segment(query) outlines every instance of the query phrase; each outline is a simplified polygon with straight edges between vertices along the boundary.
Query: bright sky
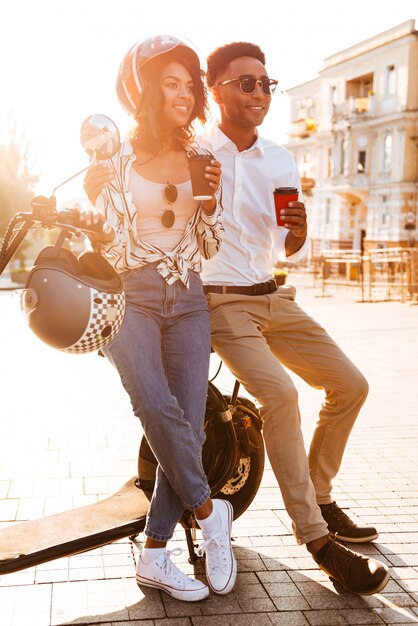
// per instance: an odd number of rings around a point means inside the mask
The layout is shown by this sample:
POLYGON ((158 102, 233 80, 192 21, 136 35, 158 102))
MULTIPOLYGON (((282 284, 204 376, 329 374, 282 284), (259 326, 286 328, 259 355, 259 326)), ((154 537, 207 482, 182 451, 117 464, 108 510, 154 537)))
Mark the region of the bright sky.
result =
MULTIPOLYGON (((42 177, 37 192, 49 195, 53 187, 89 163, 79 144, 79 131, 82 121, 92 113, 104 113, 112 117, 123 133, 131 122, 119 105, 114 90, 116 72, 120 61, 128 47, 136 41, 153 34, 170 34, 193 41, 204 57, 214 48, 227 42, 243 40, 259 44, 266 54, 269 75, 280 80, 280 88, 285 89, 315 77, 322 68, 324 58, 403 22, 418 17, 417 0, 404 0, 377 4, 363 0, 344 2, 333 0, 297 0, 293 2, 276 0, 209 0, 203 3, 192 0, 37 0, 5 0, 0 11, 0 116, 11 110, 18 121, 25 126, 27 136, 38 155, 37 165, 42 177)), ((264 124, 263 133, 280 142, 285 141, 288 118, 286 96, 276 94, 267 120, 264 124)), ((82 194, 81 179, 77 186, 70 185, 59 192, 58 201, 82 194)))

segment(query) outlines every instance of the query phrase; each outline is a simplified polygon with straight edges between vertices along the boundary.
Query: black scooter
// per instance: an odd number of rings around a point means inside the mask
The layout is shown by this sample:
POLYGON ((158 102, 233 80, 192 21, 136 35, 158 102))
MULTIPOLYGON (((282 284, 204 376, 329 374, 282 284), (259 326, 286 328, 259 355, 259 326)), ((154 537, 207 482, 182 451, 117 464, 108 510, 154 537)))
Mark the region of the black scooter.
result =
MULTIPOLYGON (((0 575, 14 572, 62 557, 93 549, 126 537, 134 538, 144 529, 146 515, 154 485, 157 462, 144 436, 140 445, 138 460, 138 475, 129 479, 116 493, 97 503, 34 520, 12 525, 0 530, 0 575)), ((264 446, 261 431, 261 418, 255 405, 247 399, 238 395, 240 385, 237 380, 231 394, 224 394, 209 380, 205 419, 206 440, 203 449, 203 463, 213 497, 221 497, 230 501, 233 506, 235 519, 245 512, 257 493, 264 469, 264 446)), ((60 230, 56 245, 58 249, 69 239, 93 232, 95 227, 86 228, 77 220, 78 212, 72 209, 57 211, 54 193, 61 186, 83 172, 85 168, 55 188, 50 198, 37 197, 32 200, 32 212, 15 214, 7 228, 0 252, 0 276, 29 232, 33 227, 60 230)), ((84 121, 81 132, 81 142, 93 161, 108 159, 118 150, 120 141, 119 132, 112 120, 102 115, 92 115, 84 121)), ((194 540, 195 519, 191 511, 184 511, 181 522, 185 530, 190 559, 193 563, 199 558, 196 554, 194 540)))

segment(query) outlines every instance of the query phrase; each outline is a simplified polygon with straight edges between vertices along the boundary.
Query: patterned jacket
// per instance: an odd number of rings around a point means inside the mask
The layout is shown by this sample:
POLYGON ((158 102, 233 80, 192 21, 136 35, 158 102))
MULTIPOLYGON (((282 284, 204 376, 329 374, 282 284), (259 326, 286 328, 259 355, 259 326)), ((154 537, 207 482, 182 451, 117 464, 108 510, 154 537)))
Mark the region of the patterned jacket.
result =
POLYGON ((169 284, 179 279, 188 287, 188 271, 201 272, 201 256, 208 260, 218 252, 223 235, 222 216, 221 187, 217 193, 217 201, 214 214, 207 216, 200 205, 188 222, 183 237, 176 247, 170 253, 163 250, 138 238, 137 221, 140 217, 140 207, 135 206, 128 188, 130 170, 136 158, 130 141, 126 140, 121 145, 119 152, 108 162, 114 173, 114 180, 105 186, 96 201, 96 208, 115 229, 116 234, 114 240, 102 247, 104 255, 118 272, 125 272, 150 263, 158 262, 157 269, 169 284))

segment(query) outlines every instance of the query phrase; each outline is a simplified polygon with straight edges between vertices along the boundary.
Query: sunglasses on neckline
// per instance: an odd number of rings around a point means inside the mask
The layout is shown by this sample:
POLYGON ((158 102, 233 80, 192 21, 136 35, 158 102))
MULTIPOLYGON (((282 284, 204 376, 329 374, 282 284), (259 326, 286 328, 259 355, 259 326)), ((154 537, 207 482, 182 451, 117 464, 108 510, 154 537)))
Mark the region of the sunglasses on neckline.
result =
POLYGON ((265 95, 271 96, 275 91, 278 81, 274 79, 266 78, 261 79, 257 79, 253 77, 240 77, 238 78, 230 79, 219 83, 215 86, 226 85, 235 82, 239 82, 241 92, 247 95, 254 93, 257 85, 260 84, 265 95))
MULTIPOLYGON (((163 191, 164 198, 169 205, 175 204, 178 196, 178 191, 176 186, 171 183, 167 183, 163 191)), ((166 228, 170 228, 174 225, 175 219, 175 215, 173 210, 170 208, 165 210, 161 217, 161 221, 162 225, 166 228)))

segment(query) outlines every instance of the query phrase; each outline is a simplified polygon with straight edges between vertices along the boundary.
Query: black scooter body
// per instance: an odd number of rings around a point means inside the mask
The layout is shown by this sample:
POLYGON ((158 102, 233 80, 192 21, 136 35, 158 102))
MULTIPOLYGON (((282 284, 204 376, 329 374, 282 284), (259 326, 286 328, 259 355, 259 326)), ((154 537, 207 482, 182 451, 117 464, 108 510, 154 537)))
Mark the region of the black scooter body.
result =
MULTIPOLYGON (((140 448, 138 464, 138 477, 131 478, 115 493, 100 502, 34 520, 22 522, 0 529, 0 575, 11 573, 49 561, 94 549, 123 538, 135 536, 144 529, 157 463, 144 437, 140 448)), ((261 421, 254 405, 245 398, 235 397, 234 406, 229 405, 230 397, 222 395, 213 384, 209 382, 205 422, 206 440, 203 450, 203 461, 213 495, 227 499, 233 504, 235 519, 246 510, 257 492, 262 476, 264 465, 264 450, 261 432, 261 421)), ((183 516, 181 522, 185 528, 191 561, 195 559, 190 531, 194 519, 190 514, 183 516)))
POLYGON ((144 529, 149 502, 143 491, 136 486, 136 476, 123 485, 117 492, 100 502, 38 519, 12 525, 0 530, 0 574, 8 574, 52 560, 96 548, 128 536, 135 535, 144 529))

